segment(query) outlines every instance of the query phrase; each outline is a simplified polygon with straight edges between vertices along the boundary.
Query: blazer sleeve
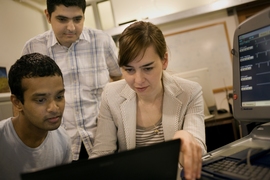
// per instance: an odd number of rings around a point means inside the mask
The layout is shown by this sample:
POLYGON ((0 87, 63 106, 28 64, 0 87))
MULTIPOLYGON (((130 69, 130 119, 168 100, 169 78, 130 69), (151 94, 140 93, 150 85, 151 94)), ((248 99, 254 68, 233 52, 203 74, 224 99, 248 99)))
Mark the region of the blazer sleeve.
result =
POLYGON ((113 117, 111 113, 108 101, 108 88, 105 87, 105 88, 102 94, 101 103, 97 123, 97 129, 95 137, 94 145, 90 158, 92 158, 109 154, 114 153, 117 149, 117 130, 113 120, 113 117))
POLYGON ((206 151, 205 137, 205 132, 204 113, 204 102, 202 94, 202 90, 199 84, 195 83, 194 82, 195 85, 190 90, 191 95, 190 96, 190 100, 188 104, 187 103, 187 108, 185 116, 185 118, 183 126, 183 130, 185 130, 189 132, 196 138, 200 145, 202 149, 202 154, 204 154, 208 151, 206 151))

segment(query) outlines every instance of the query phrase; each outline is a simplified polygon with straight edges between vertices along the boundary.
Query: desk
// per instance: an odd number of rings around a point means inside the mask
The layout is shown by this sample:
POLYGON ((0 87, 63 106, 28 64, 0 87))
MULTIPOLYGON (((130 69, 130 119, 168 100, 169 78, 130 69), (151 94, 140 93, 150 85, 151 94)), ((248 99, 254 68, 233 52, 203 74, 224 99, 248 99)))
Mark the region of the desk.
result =
POLYGON ((229 143, 230 143, 238 139, 238 132, 235 119, 234 119, 232 114, 230 113, 219 114, 215 113, 215 115, 213 118, 207 119, 205 121, 206 135, 206 139, 207 151, 211 151, 229 143))

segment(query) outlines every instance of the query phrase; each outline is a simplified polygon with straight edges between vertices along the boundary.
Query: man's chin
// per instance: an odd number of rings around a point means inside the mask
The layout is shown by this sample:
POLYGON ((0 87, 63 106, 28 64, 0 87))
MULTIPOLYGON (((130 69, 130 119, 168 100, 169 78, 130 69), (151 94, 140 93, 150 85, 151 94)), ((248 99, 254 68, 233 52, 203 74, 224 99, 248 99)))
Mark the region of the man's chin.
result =
POLYGON ((47 126, 47 130, 50 131, 51 131, 55 130, 59 128, 61 124, 61 121, 57 121, 59 122, 51 123, 47 126))

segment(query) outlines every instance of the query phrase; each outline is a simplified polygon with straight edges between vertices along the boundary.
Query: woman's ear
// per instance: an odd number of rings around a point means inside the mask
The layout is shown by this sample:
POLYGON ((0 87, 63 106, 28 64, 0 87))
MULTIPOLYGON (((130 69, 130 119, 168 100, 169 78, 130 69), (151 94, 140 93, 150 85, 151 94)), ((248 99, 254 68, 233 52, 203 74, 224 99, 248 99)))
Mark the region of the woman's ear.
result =
POLYGON ((166 70, 168 65, 168 52, 166 52, 164 56, 163 63, 163 70, 166 70))

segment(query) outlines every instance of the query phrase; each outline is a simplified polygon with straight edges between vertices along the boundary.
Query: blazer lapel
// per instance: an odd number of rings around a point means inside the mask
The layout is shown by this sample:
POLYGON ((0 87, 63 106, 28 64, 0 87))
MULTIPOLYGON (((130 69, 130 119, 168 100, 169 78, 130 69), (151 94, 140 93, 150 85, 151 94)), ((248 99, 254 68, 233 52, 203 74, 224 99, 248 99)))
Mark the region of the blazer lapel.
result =
POLYGON ((164 93, 163 106, 162 125, 163 125, 164 139, 167 140, 171 140, 175 133, 178 129, 178 121, 180 118, 180 113, 179 113, 182 106, 182 103, 176 98, 166 93, 164 93))
MULTIPOLYGON (((164 136, 165 140, 171 140, 174 135, 177 130, 178 132, 178 122, 180 118, 180 110, 182 106, 182 102, 176 97, 182 93, 182 88, 175 84, 175 83, 170 76, 165 72, 163 72, 164 97, 163 102, 163 111, 162 120, 164 136)), ((136 147, 136 113, 137 109, 136 94, 127 84, 123 90, 120 95, 126 99, 120 106, 120 112, 123 118, 123 123, 127 149, 132 149, 136 147)))
POLYGON ((162 120, 164 135, 165 140, 171 140, 174 135, 177 130, 178 132, 179 127, 178 127, 180 116, 180 111, 182 106, 182 102, 176 97, 182 93, 182 88, 176 84, 172 78, 171 77, 165 70, 163 73, 164 98, 163 96, 163 111, 162 120))
POLYGON ((123 118, 123 122, 125 137, 126 141, 127 149, 132 149, 136 147, 136 104, 136 95, 134 91, 133 91, 127 84, 121 93, 121 95, 126 99, 120 106, 120 112, 123 118))

